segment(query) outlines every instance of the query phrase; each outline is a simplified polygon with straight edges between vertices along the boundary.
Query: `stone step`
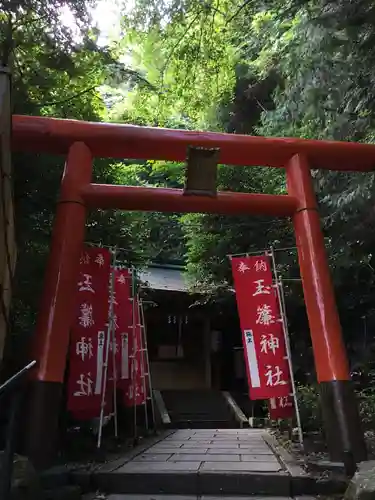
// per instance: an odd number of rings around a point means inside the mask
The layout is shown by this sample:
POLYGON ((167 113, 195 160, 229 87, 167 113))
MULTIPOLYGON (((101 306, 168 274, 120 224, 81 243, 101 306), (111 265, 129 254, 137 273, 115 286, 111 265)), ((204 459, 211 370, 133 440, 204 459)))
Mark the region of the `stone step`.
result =
MULTIPOLYGON (((289 497, 265 497, 233 496, 213 496, 169 495, 142 495, 114 494, 108 496, 105 500, 293 500, 289 497)), ((102 498, 91 494, 89 494, 84 496, 83 500, 102 500, 102 498)), ((298 500, 315 500, 315 497, 299 497, 298 500)))
POLYGON ((158 500, 158 498, 178 496, 196 498, 203 498, 207 500, 210 496, 214 498, 250 498, 256 500, 262 497, 273 498, 311 498, 316 495, 327 497, 333 497, 338 494, 345 492, 347 485, 340 481, 319 481, 308 477, 300 478, 279 472, 273 473, 226 470, 226 463, 220 461, 215 463, 216 471, 209 471, 198 473, 194 470, 186 470, 186 462, 176 463, 170 468, 165 468, 164 472, 159 465, 157 472, 153 470, 152 464, 141 464, 146 467, 129 467, 128 473, 120 470, 107 472, 98 470, 91 474, 80 473, 74 474, 73 482, 80 485, 83 492, 98 491, 105 493, 100 500, 102 500, 108 496, 116 500, 116 494, 119 498, 141 498, 158 500), (150 472, 145 472, 147 467, 150 472))
POLYGON ((348 482, 329 478, 318 481, 293 462, 292 458, 273 439, 268 431, 253 429, 171 430, 153 437, 117 458, 89 469, 72 470, 68 475, 71 482, 80 486, 83 492, 100 491, 102 495, 101 500, 111 495, 127 495, 134 500, 139 494, 154 499, 162 495, 189 496, 193 498, 230 496, 239 498, 249 496, 254 500, 260 497, 282 497, 287 499, 304 495, 320 495, 329 496, 344 492, 348 482))
POLYGON ((107 493, 127 493, 132 498, 139 494, 154 496, 162 494, 176 495, 182 494, 194 496, 198 491, 201 496, 221 495, 223 491, 232 496, 237 495, 243 495, 250 491, 252 496, 274 496, 277 491, 277 495, 290 496, 290 480, 287 476, 275 475, 277 474, 227 472, 222 468, 220 473, 210 472, 198 475, 194 471, 188 472, 184 471, 171 473, 167 471, 154 473, 141 473, 134 472, 130 474, 110 474, 97 474, 94 481, 95 487, 107 493))
POLYGON ((229 408, 221 391, 213 390, 164 390, 162 393, 163 400, 172 422, 179 428, 187 428, 185 422, 191 422, 194 428, 198 428, 199 422, 202 422, 201 428, 212 428, 216 425, 218 427, 238 427, 237 422, 234 422, 233 416, 229 408), (203 422, 211 422, 210 427, 203 422), (179 423, 184 421, 184 425, 179 423))
POLYGON ((238 428, 238 422, 231 419, 225 420, 199 419, 186 419, 180 418, 178 419, 173 419, 169 427, 175 429, 213 429, 220 428, 222 429, 226 428, 233 429, 238 428))
POLYGON ((94 488, 109 494, 156 495, 167 494, 182 495, 223 495, 245 495, 251 491, 251 495, 268 496, 273 495, 289 497, 291 490, 291 476, 264 440, 263 433, 255 430, 224 429, 200 430, 179 430, 164 437, 128 459, 108 468, 103 468, 95 471, 92 478, 94 488))

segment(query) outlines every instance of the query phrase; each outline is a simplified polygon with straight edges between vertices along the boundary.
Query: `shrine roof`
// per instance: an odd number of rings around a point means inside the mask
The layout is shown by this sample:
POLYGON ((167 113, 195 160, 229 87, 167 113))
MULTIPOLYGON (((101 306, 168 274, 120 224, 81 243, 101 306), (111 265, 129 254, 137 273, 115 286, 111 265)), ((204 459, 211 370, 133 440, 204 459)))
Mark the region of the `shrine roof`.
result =
POLYGON ((188 285, 183 274, 184 268, 179 266, 162 266, 152 265, 139 273, 139 277, 146 287, 156 290, 187 292, 188 290, 188 285))

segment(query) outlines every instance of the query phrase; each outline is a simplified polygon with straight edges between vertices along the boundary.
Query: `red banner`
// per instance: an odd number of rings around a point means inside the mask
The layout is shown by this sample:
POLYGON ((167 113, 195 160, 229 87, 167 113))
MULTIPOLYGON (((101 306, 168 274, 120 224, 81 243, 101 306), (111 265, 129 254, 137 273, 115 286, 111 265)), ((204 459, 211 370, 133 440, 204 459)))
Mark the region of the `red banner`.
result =
MULTIPOLYGON (((82 418, 87 419, 97 417, 100 413, 103 384, 103 366, 105 362, 108 313, 110 262, 111 258, 109 250, 98 248, 85 248, 81 256, 79 273, 75 319, 71 329, 70 358, 68 385, 68 399, 67 406, 76 418, 82 418)), ((109 412, 112 399, 112 393, 110 389, 107 393, 106 413, 109 412)))
POLYGON ((270 259, 266 256, 232 257, 232 269, 243 340, 246 370, 248 378, 250 399, 266 399, 287 396, 291 393, 289 369, 286 352, 284 336, 277 298, 274 292, 270 259))
POLYGON ((271 398, 269 401, 269 409, 270 419, 274 420, 283 419, 289 419, 293 418, 295 413, 293 397, 290 395, 283 397, 271 398))
POLYGON ((130 349, 131 354, 130 358, 130 379, 127 388, 124 392, 124 404, 127 406, 141 405, 145 402, 146 394, 145 394, 147 385, 145 357, 145 353, 143 341, 141 318, 139 312, 139 300, 137 296, 134 305, 134 316, 135 320, 131 335, 131 345, 130 349))
MULTIPOLYGON (((131 275, 128 270, 114 269, 114 275, 113 320, 115 336, 115 353, 116 383, 117 387, 121 389, 127 387, 130 379, 130 362, 129 358, 130 352, 132 328, 132 310, 131 287, 131 275)), ((113 351, 111 346, 111 355, 109 364, 111 377, 113 376, 113 351)))
MULTIPOLYGON (((117 386, 121 391, 123 395, 123 402, 125 406, 141 405, 145 399, 143 379, 143 374, 146 367, 142 339, 142 333, 139 315, 139 304, 137 299, 134 304, 135 322, 133 326, 133 300, 131 291, 132 279, 131 273, 127 270, 116 269, 114 273, 115 280, 114 285, 114 312, 115 342, 115 354, 117 386)), ((110 372, 112 378, 113 370, 113 355, 111 348, 110 372)))

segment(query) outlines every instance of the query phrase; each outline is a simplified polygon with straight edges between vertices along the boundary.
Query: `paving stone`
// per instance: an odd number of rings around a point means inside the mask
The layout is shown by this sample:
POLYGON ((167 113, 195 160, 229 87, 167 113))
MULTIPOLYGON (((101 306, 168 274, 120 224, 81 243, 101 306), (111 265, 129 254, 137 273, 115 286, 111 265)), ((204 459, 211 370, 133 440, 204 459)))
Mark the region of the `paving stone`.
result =
POLYGON ((195 496, 168 495, 153 495, 155 494, 150 495, 118 494, 113 494, 108 496, 106 500, 197 500, 197 497, 195 496))
POLYGON ((216 432, 223 434, 231 433, 244 434, 255 435, 259 433, 264 433, 264 430, 260 429, 240 429, 236 428, 232 429, 227 428, 223 429, 216 429, 216 432))
POLYGON ((214 432, 220 435, 237 435, 253 437, 258 437, 260 433, 255 433, 250 429, 224 429, 220 430, 217 430, 214 432))
POLYGON ((171 435, 166 437, 164 440, 165 441, 173 441, 177 439, 190 439, 193 434, 171 434, 171 435))
POLYGON ((250 449, 257 450, 257 454, 259 450, 263 455, 265 453, 273 455, 274 454, 272 450, 267 446, 266 445, 262 446, 251 446, 240 444, 239 447, 241 449, 250 449))
POLYGON ((213 443, 208 443, 207 447, 208 446, 210 448, 219 448, 226 449, 224 448, 233 449, 239 448, 239 445, 235 443, 230 443, 232 444, 227 443, 223 443, 211 442, 213 443))
POLYGON ((267 462, 272 462, 279 463, 276 457, 267 455, 243 454, 240 455, 242 461, 246 462, 250 461, 250 462, 254 461, 267 462))
POLYGON ((234 441, 238 441, 240 439, 245 439, 245 437, 242 437, 238 434, 228 434, 225 436, 222 434, 212 434, 213 439, 216 439, 220 441, 223 439, 224 441, 226 440, 230 441, 230 440, 234 441))
MULTIPOLYGON (((120 474, 116 473, 102 474, 98 475, 93 486, 95 491, 103 491, 107 493, 126 494, 132 494, 131 498, 136 494, 150 495, 154 494, 187 495, 198 495, 198 480, 199 476, 196 471, 179 470, 169 471, 151 470, 148 474, 143 471, 133 471, 120 474)), ((147 465, 139 463, 133 465, 147 465)), ((212 493, 219 493, 219 490, 212 493)), ((183 463, 176 465, 184 465, 183 463)), ((147 464, 150 466, 155 464, 147 464)))
POLYGON ((222 496, 232 496, 239 495, 252 500, 258 497, 275 495, 289 497, 291 490, 290 477, 286 474, 278 472, 277 473, 238 471, 231 471, 227 472, 223 471, 207 471, 198 475, 199 481, 199 492, 201 495, 222 496))
MULTIPOLYGON (((197 432, 196 430, 190 429, 179 429, 181 430, 177 430, 172 434, 175 435, 183 435, 187 434, 191 435, 192 434, 196 434, 197 432)), ((212 432, 210 430, 206 432, 212 432)))
POLYGON ((251 429, 200 430, 184 429, 168 435, 164 440, 157 442, 148 448, 141 449, 136 456, 113 472, 102 474, 96 474, 92 482, 93 489, 114 493, 126 493, 126 495, 110 496, 107 500, 220 500, 246 500, 280 500, 269 495, 286 495, 282 500, 289 500, 290 493, 298 494, 299 490, 291 489, 291 476, 284 471, 271 449, 263 439, 265 432, 251 429), (268 499, 260 498, 266 494, 268 499))
POLYGON ((157 454, 147 453, 139 455, 133 459, 133 462, 146 462, 144 461, 151 462, 164 462, 166 461, 172 456, 173 452, 172 453, 162 454, 157 454))
POLYGON ((141 473, 143 474, 165 472, 167 473, 180 472, 197 472, 202 462, 198 461, 196 462, 130 462, 114 472, 115 474, 128 473, 141 473))
POLYGON ((184 448, 201 448, 210 446, 211 448, 212 444, 210 441, 201 441, 199 442, 187 442, 181 443, 181 446, 184 448))
POLYGON ((274 455, 271 450, 268 450, 256 448, 248 448, 230 447, 230 448, 218 446, 213 446, 209 444, 210 445, 206 445, 209 450, 215 450, 213 451, 219 450, 220 453, 229 453, 234 452, 242 454, 247 454, 271 456, 275 456, 274 455))
POLYGON ((204 436, 192 436, 188 439, 186 439, 184 440, 195 441, 207 440, 211 440, 218 439, 215 436, 211 435, 206 435, 204 436))
POLYGON ((267 444, 262 440, 250 440, 238 439, 237 441, 241 444, 245 445, 256 446, 267 446, 267 444))
POLYGON ((235 442, 216 442, 214 441, 208 444, 210 445, 206 447, 219 448, 219 447, 226 448, 239 448, 239 444, 235 442))
POLYGON ((154 444, 155 445, 150 447, 152 448, 178 448, 183 444, 181 443, 176 443, 168 441, 160 441, 160 443, 154 444))
POLYGON ((228 437, 230 436, 223 438, 225 437, 220 437, 214 436, 213 438, 212 436, 212 440, 216 442, 237 442, 238 444, 239 439, 235 437, 228 437))
POLYGON ((217 439, 227 439, 246 440, 259 441, 264 439, 260 436, 250 436, 239 434, 230 434, 224 435, 220 434, 216 434, 215 437, 217 439))
MULTIPOLYGON (((212 462, 228 462, 228 455, 212 455, 198 454, 184 455, 174 454, 170 459, 171 462, 178 461, 197 461, 199 460, 204 461, 206 460, 212 462)), ((230 462, 240 462, 240 456, 238 455, 230 455, 230 462)))
MULTIPOLYGON (((157 449, 151 448, 144 453, 157 454, 175 454, 173 453, 183 454, 202 453, 206 454, 208 450, 208 448, 202 448, 198 447, 200 448, 163 448, 157 449)), ((237 448, 236 452, 238 455, 239 451, 237 448)), ((227 453, 226 449, 225 451, 222 451, 222 453, 227 453)))
MULTIPOLYGON (((201 500, 291 500, 290 498, 286 497, 277 497, 269 496, 265 497, 253 496, 244 496, 239 496, 203 496, 198 498, 201 500)), ((173 500, 174 496, 173 498, 170 500, 173 500)))
POLYGON ((239 440, 251 442, 259 442, 263 443, 265 442, 263 437, 261 436, 248 436, 238 435, 237 438, 239 440))
MULTIPOLYGON (((204 496, 200 497, 188 495, 189 496, 173 495, 144 495, 112 494, 107 497, 107 500, 291 500, 286 497, 277 497, 239 496, 204 496)), ((300 497, 300 500, 315 500, 315 497, 300 497)), ((91 498, 84 498, 84 500, 95 500, 95 495, 91 495, 91 498)))
POLYGON ((162 441, 165 442, 175 442, 188 441, 192 438, 190 436, 188 437, 183 437, 179 436, 172 438, 168 438, 162 441))
POLYGON ((214 430, 206 430, 208 431, 203 431, 189 433, 192 435, 197 436, 214 436, 218 432, 214 430))
POLYGON ((239 448, 240 451, 239 452, 240 454, 251 455, 262 455, 266 457, 275 456, 272 452, 268 452, 267 450, 254 448, 239 448))
POLYGON ((245 472, 276 472, 282 470, 281 466, 277 463, 263 462, 211 462, 205 461, 200 469, 200 473, 209 472, 221 472, 225 471, 229 473, 230 472, 238 471, 245 472))
MULTIPOLYGON (((212 455, 218 454, 233 455, 237 455, 241 453, 247 453, 247 450, 241 450, 238 448, 229 449, 217 448, 208 448, 207 450, 207 454, 212 455)), ((178 453, 180 453, 180 450, 178 450, 178 453)))

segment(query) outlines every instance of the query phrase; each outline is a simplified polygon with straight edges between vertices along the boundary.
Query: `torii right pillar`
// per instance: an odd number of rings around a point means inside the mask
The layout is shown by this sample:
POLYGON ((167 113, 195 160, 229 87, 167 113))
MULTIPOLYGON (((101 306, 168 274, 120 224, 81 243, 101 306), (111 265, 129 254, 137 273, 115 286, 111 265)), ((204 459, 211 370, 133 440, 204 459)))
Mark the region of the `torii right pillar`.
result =
POLYGON ((314 354, 317 377, 320 388, 322 410, 327 444, 331 460, 357 463, 366 459, 367 455, 356 399, 350 376, 348 361, 335 299, 320 221, 317 203, 310 170, 307 160, 303 156, 295 155, 286 166, 288 193, 298 199, 298 208, 293 218, 300 269, 314 354))

